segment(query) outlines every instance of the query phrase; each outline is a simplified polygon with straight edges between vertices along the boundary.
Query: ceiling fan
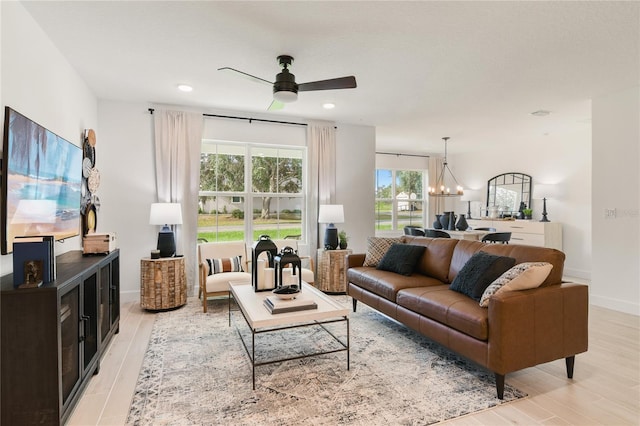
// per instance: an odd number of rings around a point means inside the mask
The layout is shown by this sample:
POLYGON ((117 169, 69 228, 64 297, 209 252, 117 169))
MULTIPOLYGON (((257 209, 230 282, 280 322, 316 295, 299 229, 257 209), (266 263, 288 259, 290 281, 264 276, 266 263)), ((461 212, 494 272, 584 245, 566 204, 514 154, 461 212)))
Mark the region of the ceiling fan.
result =
POLYGON ((344 77, 297 84, 295 81, 295 75, 291 73, 288 68, 292 63, 294 58, 287 55, 281 55, 277 57, 279 65, 282 67, 282 71, 276 75, 276 81, 272 82, 236 69, 228 67, 224 67, 217 69, 220 71, 230 71, 241 74, 257 82, 269 84, 273 86, 273 95, 274 99, 268 109, 271 110, 278 110, 284 108, 284 104, 297 100, 298 92, 355 88, 357 87, 355 76, 350 76, 344 77))

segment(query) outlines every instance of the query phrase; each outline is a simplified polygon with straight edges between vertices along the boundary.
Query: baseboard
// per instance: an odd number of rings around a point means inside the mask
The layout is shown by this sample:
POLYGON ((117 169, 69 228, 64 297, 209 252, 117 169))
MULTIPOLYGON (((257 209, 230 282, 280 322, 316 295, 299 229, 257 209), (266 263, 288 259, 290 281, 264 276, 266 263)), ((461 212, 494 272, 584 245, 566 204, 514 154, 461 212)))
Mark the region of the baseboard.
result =
POLYGON ((120 293, 120 297, 121 303, 126 302, 140 301, 140 291, 138 290, 132 290, 130 291, 121 291, 120 293))
POLYGON ((640 304, 626 301, 618 299, 590 294, 589 299, 590 304, 609 309, 638 316, 640 316, 640 304))
POLYGON ((591 271, 584 270, 571 268, 567 268, 565 265, 563 272, 565 276, 567 276, 579 278, 583 280, 591 281, 591 271))

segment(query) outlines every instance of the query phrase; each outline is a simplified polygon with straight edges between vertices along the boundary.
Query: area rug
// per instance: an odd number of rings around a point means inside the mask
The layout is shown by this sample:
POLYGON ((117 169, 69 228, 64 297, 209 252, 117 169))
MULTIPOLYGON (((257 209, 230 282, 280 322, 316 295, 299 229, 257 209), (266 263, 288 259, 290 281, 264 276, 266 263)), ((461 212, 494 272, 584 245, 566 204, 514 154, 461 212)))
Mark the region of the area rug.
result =
MULTIPOLYGON (((503 401, 496 398, 494 375, 360 303, 357 312, 350 315, 351 369, 347 370, 346 351, 257 367, 255 392, 252 388, 251 364, 239 337, 238 330, 250 341, 251 335, 241 315, 234 312, 234 321, 228 326, 227 300, 210 301, 207 314, 203 313, 199 300, 192 297, 182 309, 157 314, 127 420, 130 425, 334 425, 343 424, 366 425, 427 425, 479 411, 527 396, 506 383, 503 401)), ((257 336, 256 347, 264 356, 263 360, 327 349, 338 344, 320 327, 310 327, 257 336)), ((346 328, 343 322, 329 326, 336 336, 346 339, 346 328)), ((348 296, 336 296, 341 303, 350 304, 348 296)))

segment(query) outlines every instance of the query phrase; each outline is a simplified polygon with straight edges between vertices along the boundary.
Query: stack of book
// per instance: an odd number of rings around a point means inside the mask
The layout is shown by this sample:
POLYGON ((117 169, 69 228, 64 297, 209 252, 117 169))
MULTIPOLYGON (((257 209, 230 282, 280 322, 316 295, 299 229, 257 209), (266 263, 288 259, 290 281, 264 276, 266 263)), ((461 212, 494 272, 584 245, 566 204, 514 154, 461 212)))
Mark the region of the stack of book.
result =
POLYGON ((264 305, 270 313, 275 314, 308 310, 317 309, 317 305, 312 298, 307 298, 300 294, 297 298, 288 300, 281 299, 276 296, 268 296, 264 301, 264 305))
POLYGON ((15 237, 13 244, 13 282, 15 288, 21 288, 38 287, 44 284, 50 283, 56 279, 56 266, 54 248, 55 236, 28 236, 26 237, 15 237))

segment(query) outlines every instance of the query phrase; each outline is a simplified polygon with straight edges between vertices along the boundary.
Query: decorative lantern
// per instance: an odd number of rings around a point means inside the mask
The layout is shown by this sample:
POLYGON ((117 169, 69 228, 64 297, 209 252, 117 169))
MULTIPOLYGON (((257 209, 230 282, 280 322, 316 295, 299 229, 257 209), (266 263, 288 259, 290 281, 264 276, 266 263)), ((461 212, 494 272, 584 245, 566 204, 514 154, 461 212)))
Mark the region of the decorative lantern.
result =
POLYGON ((251 265, 252 273, 252 285, 255 291, 270 291, 275 289, 275 279, 270 273, 274 267, 274 259, 278 252, 275 244, 268 235, 261 235, 252 247, 252 261, 251 265), (263 252, 266 252, 267 258, 267 267, 265 264, 265 259, 258 259, 263 252))
POLYGON ((275 279, 275 283, 277 287, 282 287, 289 283, 284 283, 283 270, 287 265, 291 265, 292 275, 295 278, 297 274, 297 281, 298 290, 302 291, 301 264, 301 260, 292 247, 284 247, 280 253, 276 255, 274 259, 275 279))

